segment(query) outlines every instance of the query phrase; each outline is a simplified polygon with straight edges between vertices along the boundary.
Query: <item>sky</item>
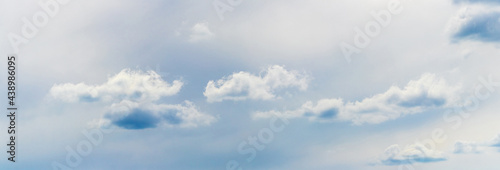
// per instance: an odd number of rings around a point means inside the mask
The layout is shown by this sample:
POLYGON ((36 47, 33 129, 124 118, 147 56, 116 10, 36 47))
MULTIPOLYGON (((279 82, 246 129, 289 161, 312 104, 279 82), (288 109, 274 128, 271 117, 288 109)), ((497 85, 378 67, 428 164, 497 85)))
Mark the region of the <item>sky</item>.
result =
MULTIPOLYGON (((194 0, 174 1, 170 0, 132 1, 61 0, 15 1, 0 0, 0 55, 4 56, 1 69, 7 70, 7 55, 17 55, 17 106, 16 163, 9 161, 7 152, 0 162, 0 169, 178 169, 182 170, 231 169, 279 170, 284 169, 354 169, 394 170, 401 169, 499 169, 497 159, 500 154, 500 105, 500 57, 500 0, 494 0, 277 0, 194 0)), ((1 139, 8 143, 8 117, 3 116, 0 125, 1 139)), ((7 71, 2 74, 2 88, 7 89, 7 71)), ((6 97, 1 99, 7 109, 6 97)))

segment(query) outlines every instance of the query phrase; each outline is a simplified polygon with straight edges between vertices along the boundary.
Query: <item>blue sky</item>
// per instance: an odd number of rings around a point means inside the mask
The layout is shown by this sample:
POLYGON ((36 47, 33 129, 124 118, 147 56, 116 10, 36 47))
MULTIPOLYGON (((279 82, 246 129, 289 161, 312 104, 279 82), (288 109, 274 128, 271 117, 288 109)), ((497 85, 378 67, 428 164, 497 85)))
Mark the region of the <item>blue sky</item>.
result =
MULTIPOLYGON (((385 169, 499 169, 496 158, 500 155, 499 119, 498 108, 500 86, 499 61, 500 0, 449 0, 441 1, 383 0, 379 1, 357 0, 352 1, 298 0, 185 1, 155 0, 146 2, 109 0, 105 2, 70 0, 12 1, 0 0, 0 31, 4 38, 0 39, 1 55, 17 54, 19 58, 18 91, 19 115, 18 162, 0 161, 2 169, 141 169, 385 169)), ((0 126, 0 132, 6 132, 6 126, 0 126)))

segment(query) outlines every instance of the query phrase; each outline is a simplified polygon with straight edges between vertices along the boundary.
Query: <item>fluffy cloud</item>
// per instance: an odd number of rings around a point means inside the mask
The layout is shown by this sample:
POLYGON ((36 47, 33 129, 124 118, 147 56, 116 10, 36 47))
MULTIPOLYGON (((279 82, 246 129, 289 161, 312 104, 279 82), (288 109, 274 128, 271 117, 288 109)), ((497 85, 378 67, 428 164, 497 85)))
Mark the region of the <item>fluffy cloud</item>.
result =
POLYGON ((309 79, 307 75, 294 71, 288 71, 282 66, 275 65, 270 67, 262 73, 264 75, 256 75, 246 72, 239 72, 215 81, 212 80, 208 82, 204 94, 207 98, 207 102, 220 102, 224 100, 244 100, 248 99, 259 100, 270 100, 278 97, 274 94, 275 90, 292 87, 298 88, 301 90, 306 90, 308 85, 309 79))
POLYGON ((412 164, 417 162, 421 163, 425 163, 443 161, 447 160, 443 153, 438 151, 428 149, 428 148, 423 145, 419 144, 412 145, 406 146, 403 151, 398 145, 392 145, 388 147, 380 157, 376 160, 375 164, 390 165, 412 164))
POLYGON ((429 109, 449 106, 459 100, 459 86, 451 86, 443 79, 433 74, 426 73, 417 80, 410 81, 403 89, 393 85, 389 90, 384 93, 378 94, 360 101, 350 102, 344 102, 341 98, 333 99, 323 99, 318 101, 316 105, 309 101, 304 104, 298 110, 290 110, 281 112, 277 111, 257 112, 253 114, 253 118, 267 118, 274 114, 291 118, 296 117, 308 117, 312 120, 322 120, 327 121, 332 120, 351 121, 355 124, 360 125, 366 123, 374 124, 398 118, 405 115, 421 112, 429 109))
POLYGON ((217 119, 213 116, 200 112, 192 102, 186 101, 182 104, 173 105, 169 104, 156 104, 161 97, 177 94, 180 90, 183 84, 180 80, 176 80, 171 83, 165 82, 156 72, 152 71, 147 72, 124 69, 119 73, 109 78, 107 82, 101 85, 88 85, 84 83, 74 84, 69 83, 57 85, 54 85, 50 91, 49 96, 54 99, 66 102, 94 102, 111 103, 109 109, 99 121, 98 126, 103 126, 114 125, 126 129, 141 129, 154 128, 162 126, 167 127, 180 127, 185 128, 203 126, 209 125, 217 119))
POLYGON ((169 96, 177 94, 183 85, 183 81, 176 80, 171 83, 164 81, 156 72, 152 71, 145 72, 141 71, 134 71, 129 69, 125 69, 116 75, 110 77, 106 83, 99 85, 88 85, 84 83, 72 84, 74 83, 58 84, 53 86, 49 93, 52 98, 68 102, 80 102, 109 101, 119 101, 123 100, 142 101, 155 101, 164 96, 169 96))

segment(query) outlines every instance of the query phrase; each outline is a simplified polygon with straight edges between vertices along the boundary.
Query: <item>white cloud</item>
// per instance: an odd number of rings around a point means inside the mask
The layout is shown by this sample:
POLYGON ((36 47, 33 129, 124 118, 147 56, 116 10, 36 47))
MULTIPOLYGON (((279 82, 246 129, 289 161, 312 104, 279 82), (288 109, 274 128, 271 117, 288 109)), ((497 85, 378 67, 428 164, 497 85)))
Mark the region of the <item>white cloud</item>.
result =
POLYGON ((197 23, 191 28, 191 32, 189 36, 189 42, 195 43, 198 42, 209 40, 215 37, 215 34, 209 29, 208 24, 209 23, 197 23))
POLYGON ((119 73, 109 78, 108 81, 100 85, 88 85, 84 83, 74 84, 70 83, 54 85, 50 91, 49 96, 54 99, 60 100, 66 102, 93 102, 112 103, 102 118, 94 122, 90 122, 92 126, 106 126, 113 125, 127 129, 139 129, 154 128, 163 126, 170 127, 180 127, 185 128, 203 126, 209 125, 217 120, 215 117, 204 113, 198 110, 192 102, 186 101, 182 104, 157 104, 156 102, 162 97, 174 95, 179 92, 183 84, 180 80, 176 80, 171 83, 165 82, 155 71, 147 71, 147 72, 124 69, 119 73))
POLYGON ((309 79, 307 75, 294 71, 288 71, 282 66, 275 65, 270 67, 260 75, 254 75, 247 72, 243 72, 234 73, 227 77, 214 81, 212 80, 208 82, 204 94, 207 98, 207 102, 220 102, 224 100, 244 100, 248 99, 259 100, 269 100, 276 99, 275 90, 292 87, 298 88, 301 90, 307 90, 309 79))
POLYGON ((450 86, 444 79, 432 74, 426 73, 421 76, 420 79, 411 81, 402 89, 394 85, 387 91, 359 101, 351 102, 343 102, 342 98, 334 99, 323 99, 318 101, 315 106, 311 101, 305 103, 299 109, 280 112, 276 111, 262 112, 258 112, 254 113, 254 118, 268 118, 272 113, 288 117, 309 117, 313 120, 332 120, 351 121, 355 124, 359 125, 367 123, 375 124, 398 118, 405 115, 421 112, 433 108, 446 107, 458 101, 461 87, 457 86, 450 86))
POLYGON ((86 102, 99 101, 110 101, 123 100, 125 99, 135 101, 154 101, 160 99, 161 97, 174 95, 178 93, 183 85, 183 81, 176 80, 171 83, 164 81, 156 72, 152 71, 145 72, 141 71, 136 71, 128 69, 124 69, 118 74, 108 78, 108 81, 100 85, 88 85, 84 83, 72 84, 74 83, 57 84, 52 87, 50 91, 50 96, 55 99, 61 100, 67 102, 77 102, 82 101, 86 102))
POLYGON ((374 162, 375 164, 390 165, 412 164, 417 162, 422 163, 434 162, 447 160, 443 153, 438 151, 428 149, 426 146, 419 144, 412 145, 406 146, 402 151, 399 145, 393 145, 389 146, 379 158, 374 162))

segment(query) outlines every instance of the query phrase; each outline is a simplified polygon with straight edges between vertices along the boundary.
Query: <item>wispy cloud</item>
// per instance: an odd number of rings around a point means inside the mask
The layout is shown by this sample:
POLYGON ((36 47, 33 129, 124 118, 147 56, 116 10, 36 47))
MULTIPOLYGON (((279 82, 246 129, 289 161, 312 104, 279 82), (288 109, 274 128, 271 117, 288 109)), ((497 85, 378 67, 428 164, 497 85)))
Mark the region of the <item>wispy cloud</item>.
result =
POLYGON ((454 149, 454 153, 458 154, 477 153, 477 154, 482 153, 489 148, 500 148, 500 134, 496 135, 493 139, 485 141, 459 141, 455 142, 454 149))
POLYGON ((402 150, 399 145, 392 145, 387 148, 384 152, 373 164, 378 165, 393 165, 410 164, 418 162, 419 163, 426 163, 443 161, 448 160, 443 153, 439 151, 429 149, 425 146, 420 144, 415 144, 407 146, 402 150))
POLYGON ((196 23, 191 29, 191 31, 189 37, 189 42, 195 43, 209 40, 215 37, 215 34, 209 29, 208 24, 209 23, 196 23))
POLYGON ((462 141, 458 141, 454 143, 454 148, 453 152, 457 154, 470 153, 481 153, 481 147, 484 146, 483 144, 475 142, 462 141))

